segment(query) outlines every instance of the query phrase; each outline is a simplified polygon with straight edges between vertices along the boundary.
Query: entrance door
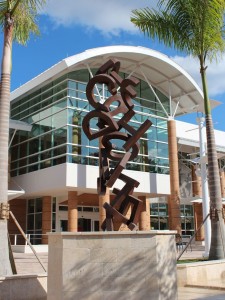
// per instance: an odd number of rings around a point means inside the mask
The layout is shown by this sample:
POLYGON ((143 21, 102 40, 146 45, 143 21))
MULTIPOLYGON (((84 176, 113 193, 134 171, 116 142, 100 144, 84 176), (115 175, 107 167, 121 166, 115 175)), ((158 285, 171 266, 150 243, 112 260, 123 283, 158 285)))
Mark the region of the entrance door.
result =
POLYGON ((82 232, 99 231, 99 222, 98 220, 94 220, 85 218, 79 218, 78 221, 78 231, 82 232))
POLYGON ((60 228, 62 232, 67 231, 68 231, 68 220, 60 220, 60 228))

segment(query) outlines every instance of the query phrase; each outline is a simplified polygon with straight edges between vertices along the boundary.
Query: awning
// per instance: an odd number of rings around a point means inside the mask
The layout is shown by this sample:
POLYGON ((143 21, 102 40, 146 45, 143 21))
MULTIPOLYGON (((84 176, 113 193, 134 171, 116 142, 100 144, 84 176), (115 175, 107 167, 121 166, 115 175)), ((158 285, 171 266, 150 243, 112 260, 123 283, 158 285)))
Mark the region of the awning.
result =
POLYGON ((20 130, 27 131, 31 131, 32 127, 33 126, 27 123, 22 121, 14 120, 10 119, 9 124, 9 128, 11 129, 20 130))

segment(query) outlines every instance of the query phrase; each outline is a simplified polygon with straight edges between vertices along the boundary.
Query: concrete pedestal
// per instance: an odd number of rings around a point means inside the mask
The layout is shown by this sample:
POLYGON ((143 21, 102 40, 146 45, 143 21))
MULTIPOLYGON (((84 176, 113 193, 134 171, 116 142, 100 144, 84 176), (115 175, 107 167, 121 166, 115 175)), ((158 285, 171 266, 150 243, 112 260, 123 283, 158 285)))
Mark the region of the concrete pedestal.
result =
POLYGON ((102 232, 80 233, 49 233, 49 240, 48 279, 48 300, 82 299, 89 300, 101 300, 105 299, 109 300, 160 299, 166 300, 177 299, 176 251, 174 237, 175 232, 167 231, 155 231, 143 232, 139 231, 137 232, 102 232))

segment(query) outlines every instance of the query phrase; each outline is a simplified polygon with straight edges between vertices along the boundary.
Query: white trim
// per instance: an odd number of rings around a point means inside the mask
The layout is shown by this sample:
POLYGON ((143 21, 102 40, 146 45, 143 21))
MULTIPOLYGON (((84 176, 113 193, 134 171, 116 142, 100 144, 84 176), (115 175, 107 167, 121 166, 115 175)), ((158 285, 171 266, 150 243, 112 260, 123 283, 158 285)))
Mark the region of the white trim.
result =
MULTIPOLYGON (((23 85, 11 93, 11 101, 38 87, 68 72, 84 68, 88 65, 92 67, 96 67, 100 66, 102 62, 111 57, 118 58, 121 62, 121 71, 129 74, 134 72, 137 77, 142 78, 142 75, 139 69, 140 66, 145 73, 148 71, 147 77, 153 85, 166 95, 168 94, 168 86, 166 82, 170 81, 173 85, 173 88, 171 96, 173 102, 177 94, 182 92, 183 95, 182 110, 191 106, 198 105, 203 103, 203 95, 201 90, 197 84, 189 74, 167 56, 161 53, 144 47, 126 46, 110 46, 108 47, 102 47, 88 50, 82 53, 66 58, 23 85), (159 80, 154 83, 151 79, 152 73, 157 74, 159 80)), ((176 106, 176 102, 172 104, 176 106)))

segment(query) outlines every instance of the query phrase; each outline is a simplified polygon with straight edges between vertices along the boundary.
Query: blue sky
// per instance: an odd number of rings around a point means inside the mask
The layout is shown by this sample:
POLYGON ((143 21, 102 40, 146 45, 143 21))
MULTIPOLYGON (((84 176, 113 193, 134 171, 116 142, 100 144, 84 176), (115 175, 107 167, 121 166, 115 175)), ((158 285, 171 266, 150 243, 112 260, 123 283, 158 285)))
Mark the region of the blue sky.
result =
MULTIPOLYGON (((137 8, 155 6, 158 1, 144 0, 140 1, 134 0, 97 0, 93 1, 87 0, 78 1, 70 0, 48 0, 48 4, 39 17, 39 26, 41 33, 41 37, 31 37, 26 47, 15 44, 13 46, 13 59, 11 89, 12 91, 21 85, 39 74, 66 57, 79 53, 91 48, 114 45, 130 45, 148 47, 166 54, 182 66, 198 83, 201 86, 199 69, 197 61, 193 59, 166 47, 162 44, 152 41, 139 32, 130 21, 131 10, 137 8)), ((210 64, 207 70, 208 74, 209 90, 210 98, 223 102, 220 106, 214 109, 213 114, 214 125, 215 129, 225 130, 225 68, 225 54, 219 62, 210 64)), ((195 123, 196 114, 183 118, 183 120, 195 123)), ((0 40, 0 49, 2 49, 3 36, 1 33, 0 40)))

